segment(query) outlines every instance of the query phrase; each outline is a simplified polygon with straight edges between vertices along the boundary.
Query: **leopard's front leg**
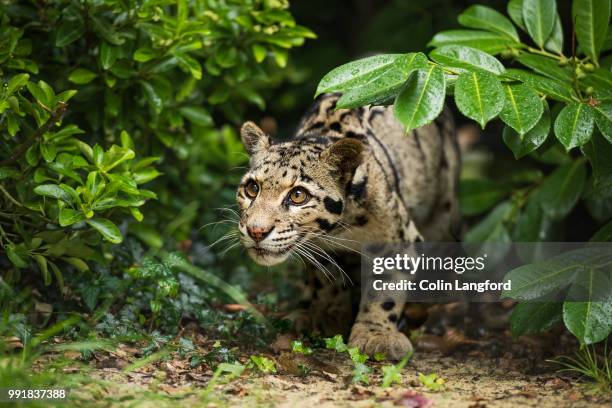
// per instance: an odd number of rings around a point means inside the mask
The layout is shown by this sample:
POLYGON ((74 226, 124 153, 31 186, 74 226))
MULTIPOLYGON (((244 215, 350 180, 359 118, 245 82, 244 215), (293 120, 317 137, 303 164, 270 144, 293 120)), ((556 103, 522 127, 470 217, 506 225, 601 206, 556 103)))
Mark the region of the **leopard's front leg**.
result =
POLYGON ((351 331, 349 342, 350 345, 359 347, 361 351, 371 356, 377 353, 385 353, 387 357, 392 360, 400 360, 413 349, 410 340, 402 333, 398 330, 397 323, 403 311, 404 301, 399 298, 390 298, 383 302, 369 303, 362 302, 356 319, 351 331))
MULTIPOLYGON (((362 291, 359 310, 349 338, 349 345, 358 347, 365 353, 371 356, 377 353, 385 353, 390 360, 400 360, 413 349, 410 341, 398 328, 398 322, 402 314, 407 297, 404 291, 394 291, 389 293, 387 298, 382 301, 370 301, 381 296, 371 294, 374 289, 367 284, 362 291)), ((406 251, 409 256, 417 256, 411 243, 424 240, 411 220, 402 235, 408 239, 406 251)), ((390 282, 399 282, 402 277, 402 273, 395 270, 390 272, 390 282)), ((369 281, 362 276, 362 281, 369 281)))

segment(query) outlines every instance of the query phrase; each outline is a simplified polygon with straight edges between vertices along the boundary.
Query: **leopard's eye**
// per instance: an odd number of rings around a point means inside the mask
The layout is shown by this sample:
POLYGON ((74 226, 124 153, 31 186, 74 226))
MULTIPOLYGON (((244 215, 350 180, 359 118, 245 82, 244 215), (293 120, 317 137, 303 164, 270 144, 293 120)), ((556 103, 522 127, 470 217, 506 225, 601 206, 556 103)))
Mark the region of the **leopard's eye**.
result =
POLYGON ((258 185, 255 181, 251 180, 249 181, 248 181, 245 187, 245 192, 248 197, 253 199, 257 196, 259 192, 259 187, 258 185))
POLYGON ((308 191, 303 188, 299 187, 295 187, 291 192, 290 191, 289 198, 292 204, 297 205, 301 205, 307 202, 310 197, 310 195, 308 191))

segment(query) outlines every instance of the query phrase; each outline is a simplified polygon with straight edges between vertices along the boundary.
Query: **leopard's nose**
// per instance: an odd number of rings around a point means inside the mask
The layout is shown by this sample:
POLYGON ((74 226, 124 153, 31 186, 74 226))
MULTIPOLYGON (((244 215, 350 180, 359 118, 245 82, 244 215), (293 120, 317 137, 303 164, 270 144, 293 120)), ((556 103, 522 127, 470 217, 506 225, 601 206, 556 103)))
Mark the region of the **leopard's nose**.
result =
POLYGON ((259 242, 263 240, 267 236, 268 236, 273 229, 274 228, 273 226, 269 227, 263 227, 256 226, 252 227, 248 227, 246 228, 249 235, 254 241, 259 242))

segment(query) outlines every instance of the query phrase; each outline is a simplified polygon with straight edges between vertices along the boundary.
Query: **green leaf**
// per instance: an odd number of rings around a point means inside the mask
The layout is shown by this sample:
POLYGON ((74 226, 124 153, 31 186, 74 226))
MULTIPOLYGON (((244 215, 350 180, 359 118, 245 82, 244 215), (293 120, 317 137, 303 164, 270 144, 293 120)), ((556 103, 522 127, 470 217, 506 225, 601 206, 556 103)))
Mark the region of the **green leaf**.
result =
POLYGON ((110 69, 113 66, 117 59, 119 51, 118 47, 111 45, 105 41, 102 41, 100 48, 100 63, 103 69, 106 70, 110 69))
POLYGON ((569 67, 561 67, 555 59, 539 55, 528 53, 522 53, 517 59, 521 64, 530 68, 537 72, 554 80, 559 81, 567 86, 571 86, 573 79, 573 73, 569 67))
POLYGON ((544 211, 551 217, 556 219, 560 219, 566 216, 570 212, 577 202, 582 192, 586 179, 586 168, 584 160, 575 160, 571 163, 560 166, 551 174, 543 184, 541 188, 541 204, 544 211))
POLYGON ((598 62, 599 55, 605 40, 610 20, 610 0, 574 0, 572 8, 572 17, 575 22, 575 32, 582 51, 596 63, 598 62))
POLYGON ((572 102, 574 95, 571 87, 555 80, 544 77, 524 70, 516 69, 507 69, 503 75, 503 77, 523 82, 538 91, 547 95, 556 100, 564 102, 572 102))
POLYGON ((422 70, 420 69, 412 73, 405 86, 396 98, 394 108, 395 115, 406 128, 407 131, 423 126, 431 122, 440 114, 443 109, 446 89, 444 74, 442 70, 433 64, 428 70, 422 70))
POLYGON ((52 108, 54 104, 54 98, 50 99, 47 94, 40 85, 40 83, 36 84, 32 82, 27 82, 26 86, 28 90, 37 101, 38 101, 48 108, 52 108))
POLYGON ((548 105, 545 101, 541 101, 545 110, 539 120, 533 128, 523 135, 521 135, 509 126, 505 126, 503 132, 503 139, 505 144, 513 152, 515 159, 521 158, 534 151, 544 143, 550 133, 551 123, 551 118, 548 109, 548 105))
POLYGON ((65 207, 60 210, 59 216, 59 220, 60 226, 65 227, 84 220, 86 216, 80 211, 75 210, 65 207))
POLYGON ((458 16, 458 22, 462 25, 469 28, 482 29, 502 34, 519 43, 519 39, 517 31, 510 21, 504 15, 489 7, 478 5, 472 5, 458 16))
POLYGON ((70 44, 80 38, 85 32, 85 25, 81 10, 77 7, 69 6, 64 9, 59 27, 57 30, 55 37, 55 45, 58 47, 63 47, 70 44))
POLYGON ((38 254, 34 254, 33 257, 37 264, 42 275, 43 275, 43 279, 45 286, 46 286, 50 285, 51 281, 51 276, 48 270, 48 268, 47 259, 43 256, 38 254))
POLYGON ((344 64, 334 69, 325 75, 319 83, 315 95, 315 97, 323 93, 336 92, 341 92, 353 88, 359 87, 371 82, 372 78, 377 78, 381 73, 386 71, 400 59, 405 57, 406 54, 384 54, 361 59, 344 64))
POLYGON ((482 51, 471 47, 455 45, 447 45, 433 50, 430 54, 431 59, 441 64, 456 68, 471 70, 475 69, 488 71, 494 74, 499 74, 503 73, 505 69, 502 63, 492 56, 482 51))
POLYGON ((588 142, 593 132, 594 126, 594 115, 593 111, 588 105, 580 103, 571 103, 564 107, 556 118, 554 126, 554 131, 557 138, 568 151, 576 146, 580 146, 588 142))
POLYGON ((121 243, 123 239, 121 233, 115 224, 111 221, 107 219, 103 218, 94 218, 86 220, 89 225, 95 229, 103 236, 105 240, 115 244, 121 243))
POLYGON ((542 47, 552 32, 555 20, 556 10, 556 0, 523 0, 523 20, 530 36, 538 46, 542 47))
POLYGON ((103 19, 93 15, 89 14, 90 22, 91 20, 93 30, 108 42, 113 45, 121 45, 126 41, 118 35, 114 30, 114 26, 103 19))
POLYGON ((437 33, 428 44, 428 46, 435 47, 441 47, 447 45, 455 45, 466 46, 474 48, 493 55, 497 54, 509 49, 511 45, 515 44, 514 41, 500 34, 486 31, 474 30, 450 30, 437 33))
POLYGON ((494 75, 487 72, 476 71, 474 72, 467 72, 460 75, 455 83, 455 100, 458 108, 463 114, 471 119, 476 120, 484 130, 486 123, 498 115, 504 106, 504 91, 500 82, 494 75))
POLYGON ((336 108, 353 108, 370 104, 381 104, 392 100, 396 97, 411 73, 417 69, 426 69, 428 60, 423 53, 412 53, 404 56, 396 61, 396 64, 389 66, 388 69, 380 71, 377 76, 371 77, 368 82, 360 86, 346 90, 336 104, 336 108))
POLYGON ((612 242, 612 220, 598 230, 592 237, 589 242, 612 242))
POLYGON ((508 201, 504 201, 496 206, 486 217, 472 228, 465 236, 464 241, 471 243, 494 242, 510 242, 511 239, 505 224, 513 209, 512 203, 508 201))
POLYGON ((199 62, 194 58, 187 54, 181 53, 175 53, 174 55, 177 60, 180 67, 186 72, 191 74, 194 78, 198 80, 202 79, 202 68, 199 62))
POLYGON ((612 143, 612 102, 603 102, 598 105, 593 107, 595 114, 595 121, 602 135, 607 139, 609 143, 612 143))
POLYGON ((17 74, 12 77, 11 78, 8 83, 8 85, 6 89, 6 95, 11 95, 16 91, 20 89, 25 85, 26 85, 29 79, 29 74, 21 73, 23 74, 17 74))
POLYGON ((477 215, 487 210, 492 207, 508 195, 509 191, 508 187, 500 183, 496 183, 486 179, 469 179, 461 181, 460 194, 460 207, 463 214, 467 216, 477 215))
POLYGON ((151 48, 147 46, 145 46, 138 48, 134 53, 133 58, 135 61, 142 62, 147 62, 157 57, 157 52, 151 48))
POLYGON ((579 84, 583 87, 593 87, 593 96, 597 99, 608 100, 612 99, 612 72, 607 69, 596 69, 595 71, 587 75, 579 84))
POLYGON ((252 45, 252 52, 255 59, 257 63, 260 63, 264 61, 267 55, 267 51, 266 47, 260 44, 256 43, 252 45))
POLYGON ((575 282, 567 297, 575 297, 574 292, 580 293, 581 301, 566 301, 563 305, 563 319, 568 330, 577 337, 581 344, 593 344, 605 339, 612 331, 612 300, 610 292, 610 282, 606 275, 603 271, 598 271, 594 268, 589 268, 587 271, 580 274, 580 282, 575 282))
POLYGON ((214 124, 211 116, 207 110, 201 107, 197 106, 185 106, 180 108, 180 111, 183 116, 189 120, 194 124, 201 126, 211 126, 214 124))
POLYGON ((507 10, 508 14, 513 22, 522 29, 526 31, 527 30, 523 19, 523 0, 510 0, 507 5, 507 10))
POLYGON ((82 68, 78 68, 69 75, 68 80, 74 83, 79 84, 86 84, 90 82, 97 77, 97 74, 89 70, 82 68))
POLYGON ((533 89, 526 85, 522 84, 504 84, 504 107, 500 114, 502 121, 513 128, 517 132, 521 135, 525 134, 534 127, 541 117, 544 110, 542 103, 537 94, 533 89))
POLYGON ((517 337, 522 335, 543 332, 553 327, 562 320, 562 302, 521 302, 514 306, 510 320, 510 325, 513 336, 517 337))
POLYGON ((68 203, 72 203, 72 197, 67 193, 59 186, 55 184, 43 184, 45 185, 40 185, 34 188, 34 192, 39 195, 52 198, 59 199, 63 201, 68 203))
POLYGON ((9 244, 5 246, 7 256, 13 265, 18 268, 26 268, 30 266, 28 260, 28 254, 27 250, 24 246, 24 244, 15 245, 9 244))
POLYGON ((550 36, 547 40, 544 46, 547 50, 554 52, 561 55, 563 48, 563 30, 561 21, 560 17, 558 13, 556 13, 555 20, 552 32, 550 36))
POLYGON ((110 149, 104 154, 104 158, 102 161, 100 169, 104 172, 107 172, 114 168, 125 161, 133 159, 135 155, 134 151, 117 145, 112 145, 110 149))
POLYGON ((161 96, 157 92, 153 85, 149 82, 145 81, 141 81, 140 83, 143 89, 146 98, 149 104, 155 112, 159 113, 162 111, 164 102, 161 96))

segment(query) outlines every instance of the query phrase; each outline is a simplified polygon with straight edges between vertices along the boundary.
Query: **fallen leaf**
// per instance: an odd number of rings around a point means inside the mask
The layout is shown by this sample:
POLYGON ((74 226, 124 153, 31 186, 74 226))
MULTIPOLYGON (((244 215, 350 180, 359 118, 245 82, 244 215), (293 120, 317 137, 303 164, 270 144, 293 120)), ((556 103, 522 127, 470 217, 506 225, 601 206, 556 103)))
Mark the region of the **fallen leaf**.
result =
POLYGON ((432 401, 423 395, 418 393, 414 390, 410 390, 403 394, 396 400, 395 399, 394 405, 399 406, 411 408, 428 408, 433 407, 433 401, 432 401))

